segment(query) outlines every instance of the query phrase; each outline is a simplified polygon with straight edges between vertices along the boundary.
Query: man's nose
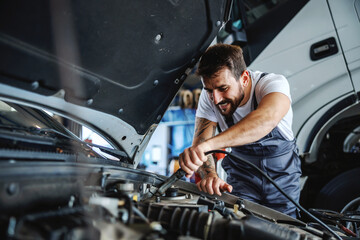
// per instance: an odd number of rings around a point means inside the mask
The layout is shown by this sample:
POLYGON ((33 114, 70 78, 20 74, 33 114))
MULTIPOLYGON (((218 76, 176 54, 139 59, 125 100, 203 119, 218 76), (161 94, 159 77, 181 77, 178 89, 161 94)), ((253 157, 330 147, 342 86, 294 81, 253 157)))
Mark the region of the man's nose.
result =
POLYGON ((217 104, 222 101, 222 97, 220 93, 219 92, 214 90, 213 93, 213 100, 214 104, 217 104))

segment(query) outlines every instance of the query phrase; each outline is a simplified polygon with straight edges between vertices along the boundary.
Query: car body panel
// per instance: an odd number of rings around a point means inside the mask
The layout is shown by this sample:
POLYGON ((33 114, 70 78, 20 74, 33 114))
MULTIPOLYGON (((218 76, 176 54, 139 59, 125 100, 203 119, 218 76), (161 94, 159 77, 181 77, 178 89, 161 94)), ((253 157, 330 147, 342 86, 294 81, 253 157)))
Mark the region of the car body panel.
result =
POLYGON ((356 92, 360 92, 360 38, 359 40, 360 32, 360 19, 359 21, 360 1, 358 0, 347 0, 345 4, 338 1, 329 0, 329 6, 331 10, 332 15, 337 31, 346 63, 349 70, 352 81, 356 92))
POLYGON ((293 129, 294 133, 298 139, 299 147, 301 153, 308 151, 307 138, 309 132, 312 128, 305 130, 305 134, 299 133, 304 130, 304 126, 315 114, 333 101, 337 102, 342 97, 349 94, 355 94, 352 82, 340 47, 342 43, 339 41, 336 30, 334 26, 331 13, 326 0, 321 1, 309 1, 300 11, 273 40, 257 58, 251 63, 250 68, 261 69, 262 71, 275 72, 282 74, 288 79, 290 86, 294 116, 293 119, 293 129), (336 43, 340 50, 333 55, 317 60, 311 60, 310 55, 311 45, 331 37, 335 38, 336 43), (292 62, 288 59, 294 59, 292 62), (303 137, 307 139, 300 139, 303 137))

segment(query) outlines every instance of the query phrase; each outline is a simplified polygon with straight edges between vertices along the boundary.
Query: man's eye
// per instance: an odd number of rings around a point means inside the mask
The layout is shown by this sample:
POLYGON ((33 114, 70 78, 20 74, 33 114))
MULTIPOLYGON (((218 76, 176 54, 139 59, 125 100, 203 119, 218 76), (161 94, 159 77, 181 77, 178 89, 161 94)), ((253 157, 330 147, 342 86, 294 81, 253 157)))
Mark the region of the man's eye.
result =
POLYGON ((229 87, 226 87, 218 89, 223 92, 227 90, 228 88, 229 87))

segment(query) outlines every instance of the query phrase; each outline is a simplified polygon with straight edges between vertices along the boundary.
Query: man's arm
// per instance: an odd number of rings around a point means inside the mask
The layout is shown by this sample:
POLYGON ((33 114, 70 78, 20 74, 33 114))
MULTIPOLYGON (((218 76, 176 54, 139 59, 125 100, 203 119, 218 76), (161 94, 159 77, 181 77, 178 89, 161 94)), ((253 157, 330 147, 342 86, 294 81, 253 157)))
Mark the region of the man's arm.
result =
POLYGON ((207 172, 211 172, 216 173, 213 158, 210 156, 206 157, 204 156, 200 158, 194 150, 198 145, 204 142, 214 136, 215 136, 216 128, 217 123, 211 121, 204 118, 200 118, 196 117, 195 122, 195 130, 193 140, 192 147, 185 149, 183 153, 179 157, 180 161, 180 165, 183 170, 188 173, 187 177, 191 176, 194 171, 205 162, 207 162, 202 170, 202 174, 206 174, 207 172), (185 161, 190 158, 195 160, 193 161, 185 161))
POLYGON ((201 164, 197 171, 201 175, 202 180, 196 184, 199 190, 212 194, 217 193, 215 194, 221 195, 221 191, 225 191, 232 192, 232 186, 228 184, 218 177, 216 172, 215 163, 213 158, 211 154, 206 156, 206 160, 203 162, 197 155, 196 151, 194 151, 198 145, 202 143, 208 139, 215 136, 216 128, 217 123, 208 120, 203 118, 196 118, 195 125, 195 130, 193 142, 192 147, 185 149, 183 153, 179 156, 180 164, 181 168, 188 173, 188 177, 192 175, 194 165, 197 169, 198 166, 191 161, 191 159, 197 159, 197 163, 201 164))
POLYGON ((202 166, 199 167, 197 171, 202 179, 206 178, 208 175, 209 174, 216 174, 215 161, 212 155, 210 154, 211 155, 207 155, 207 161, 204 162, 202 166))
POLYGON ((276 127, 281 120, 286 114, 290 108, 290 99, 286 95, 276 92, 265 95, 259 104, 257 109, 248 114, 247 116, 230 128, 216 136, 203 142, 201 148, 206 151, 228 147, 232 147, 246 144, 254 142, 268 134, 272 129, 276 127))
POLYGON ((180 157, 183 169, 187 172, 189 176, 203 164, 207 159, 204 153, 212 150, 221 149, 228 147, 238 146, 254 142, 268 134, 278 124, 288 111, 290 107, 290 100, 286 95, 276 92, 265 95, 259 104, 257 109, 248 114, 247 116, 233 126, 219 134, 213 137, 206 136, 205 141, 196 141, 191 148, 188 148, 186 154, 180 157))

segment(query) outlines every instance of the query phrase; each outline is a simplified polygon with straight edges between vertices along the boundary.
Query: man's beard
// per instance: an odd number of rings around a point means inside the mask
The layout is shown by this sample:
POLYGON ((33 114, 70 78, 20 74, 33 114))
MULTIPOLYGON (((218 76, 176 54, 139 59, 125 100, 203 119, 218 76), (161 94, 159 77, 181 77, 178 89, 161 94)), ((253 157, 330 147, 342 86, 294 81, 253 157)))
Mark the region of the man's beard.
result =
POLYGON ((219 110, 222 115, 227 118, 233 115, 233 114, 236 110, 238 106, 239 106, 241 102, 244 98, 244 91, 242 91, 240 92, 240 96, 239 98, 234 100, 228 99, 226 99, 217 104, 219 110), (230 109, 227 113, 223 112, 219 106, 218 105, 223 104, 225 103, 229 103, 230 105, 230 109))

